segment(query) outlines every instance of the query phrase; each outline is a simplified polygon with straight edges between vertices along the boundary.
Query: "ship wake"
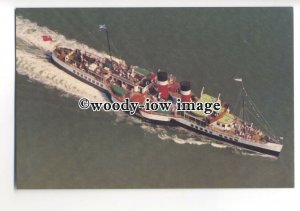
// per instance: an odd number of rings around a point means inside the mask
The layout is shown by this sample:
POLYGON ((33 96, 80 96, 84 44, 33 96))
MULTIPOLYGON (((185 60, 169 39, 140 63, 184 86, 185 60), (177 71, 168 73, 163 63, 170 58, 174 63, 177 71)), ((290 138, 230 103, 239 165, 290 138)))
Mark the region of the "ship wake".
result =
POLYGON ((45 27, 38 26, 38 25, 29 21, 29 20, 18 17, 16 19, 16 69, 19 74, 26 75, 31 80, 37 81, 49 87, 57 89, 64 92, 65 97, 69 95, 78 97, 85 97, 93 100, 102 102, 107 100, 106 96, 94 88, 83 83, 64 72, 48 61, 46 54, 47 51, 54 48, 58 44, 58 41, 48 42, 44 42, 41 37, 43 34, 48 34, 60 41, 69 45, 80 47, 88 47, 73 40, 68 40, 63 36, 45 27))

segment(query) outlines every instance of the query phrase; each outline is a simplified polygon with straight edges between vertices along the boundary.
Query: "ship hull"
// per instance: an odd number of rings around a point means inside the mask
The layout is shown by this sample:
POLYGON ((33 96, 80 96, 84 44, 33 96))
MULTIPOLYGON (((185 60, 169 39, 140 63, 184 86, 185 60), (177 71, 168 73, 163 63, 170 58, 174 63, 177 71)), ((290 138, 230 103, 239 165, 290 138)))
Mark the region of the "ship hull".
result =
POLYGON ((221 134, 208 129, 207 128, 194 125, 194 127, 192 127, 190 122, 185 121, 179 118, 175 118, 154 114, 149 113, 142 111, 141 110, 141 115, 150 122, 153 123, 164 123, 170 125, 175 125, 183 127, 187 129, 206 136, 211 137, 219 141, 223 142, 249 150, 278 157, 280 152, 281 148, 277 150, 269 148, 266 148, 266 146, 260 146, 257 144, 256 146, 250 143, 247 143, 247 141, 243 140, 234 139, 234 138, 226 136, 228 138, 224 138, 224 135, 221 134), (202 130, 199 129, 201 128, 202 130))
MULTIPOLYGON (((242 140, 241 138, 231 137, 229 135, 225 135, 201 126, 195 125, 188 121, 183 118, 178 118, 170 116, 166 116, 148 113, 141 111, 135 115, 135 116, 143 120, 143 121, 162 125, 166 125, 181 126, 187 129, 206 136, 211 137, 219 141, 223 142, 249 150, 269 155, 278 157, 283 146, 279 144, 270 144, 267 146, 263 144, 253 143, 246 140, 242 140)), ((119 102, 120 100, 115 98, 110 92, 108 87, 103 83, 97 80, 98 84, 95 83, 96 79, 90 75, 82 71, 63 62, 56 57, 51 53, 51 59, 54 64, 67 73, 79 80, 93 87, 106 94, 111 102, 119 102)))
POLYGON ((251 143, 245 140, 236 139, 228 136, 225 136, 219 133, 213 131, 206 128, 199 127, 195 128, 196 127, 191 127, 190 123, 185 124, 187 123, 180 121, 176 120, 177 123, 182 127, 195 132, 215 139, 222 142, 228 143, 228 144, 240 147, 244 149, 250 150, 252 151, 261 153, 277 157, 279 156, 282 146, 282 145, 273 144, 277 146, 275 147, 271 147, 265 146, 262 144, 257 144, 251 143))
POLYGON ((112 102, 112 98, 111 94, 108 90, 108 89, 104 83, 99 82, 98 81, 99 85, 96 84, 91 82, 92 80, 96 80, 79 70, 75 68, 71 67, 67 65, 63 62, 61 61, 51 53, 50 58, 51 62, 61 69, 65 72, 79 80, 89 85, 106 94, 111 102, 112 102), (90 77, 91 81, 88 80, 84 78, 84 76, 89 77, 90 77), (78 72, 79 74, 79 75, 77 74, 78 72), (83 76, 80 75, 82 74, 83 76))

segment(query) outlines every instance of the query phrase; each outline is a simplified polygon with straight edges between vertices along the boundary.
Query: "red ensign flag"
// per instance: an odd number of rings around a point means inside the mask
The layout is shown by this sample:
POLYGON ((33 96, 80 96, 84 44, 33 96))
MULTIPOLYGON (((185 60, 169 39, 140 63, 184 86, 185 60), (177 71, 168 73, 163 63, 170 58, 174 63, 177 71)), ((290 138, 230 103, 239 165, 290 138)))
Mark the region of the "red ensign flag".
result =
POLYGON ((43 41, 52 41, 52 37, 49 35, 43 35, 42 37, 43 41))

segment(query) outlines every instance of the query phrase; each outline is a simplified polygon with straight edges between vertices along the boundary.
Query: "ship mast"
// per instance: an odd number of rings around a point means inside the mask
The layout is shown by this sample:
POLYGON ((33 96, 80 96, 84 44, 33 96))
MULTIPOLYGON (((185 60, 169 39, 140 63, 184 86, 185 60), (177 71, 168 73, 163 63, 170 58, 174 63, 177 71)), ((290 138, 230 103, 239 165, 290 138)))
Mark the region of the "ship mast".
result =
POLYGON ((245 121, 245 95, 247 95, 245 89, 243 82, 242 80, 241 82, 243 95, 242 101, 243 99, 242 104, 243 102, 242 107, 242 119, 244 123, 245 121))
POLYGON ((242 104, 240 114, 239 116, 241 117, 243 123, 247 122, 246 121, 245 117, 248 118, 249 118, 248 114, 249 114, 256 120, 258 124, 260 124, 265 131, 266 132, 271 135, 272 134, 274 134, 274 132, 270 124, 267 120, 262 113, 255 104, 253 100, 248 94, 244 86, 242 78, 234 78, 234 80, 241 83, 242 89, 240 93, 239 98, 237 102, 237 106, 238 106, 240 97, 242 97, 242 104), (247 102, 247 107, 245 110, 245 106, 247 102), (244 101, 247 100, 246 102, 244 101))
POLYGON ((108 48, 110 57, 111 64, 112 66, 112 55, 111 51, 110 42, 109 38, 108 29, 104 30, 106 31, 106 35, 108 44, 108 48))
POLYGON ((106 34, 107 41, 108 45, 108 47, 110 58, 111 68, 112 66, 112 56, 110 43, 108 29, 106 25, 107 24, 101 24, 103 25, 99 25, 100 32, 101 30, 105 30, 106 34))
POLYGON ((241 83, 242 88, 241 92, 242 96, 242 111, 241 109, 242 115, 242 121, 245 122, 245 94, 247 97, 247 94, 243 83, 243 79, 241 78, 235 78, 234 80, 241 83))
POLYGON ((242 103, 243 101, 242 110, 242 119, 244 123, 245 121, 244 112, 245 114, 244 110, 245 102, 245 97, 243 92, 243 96, 242 103))

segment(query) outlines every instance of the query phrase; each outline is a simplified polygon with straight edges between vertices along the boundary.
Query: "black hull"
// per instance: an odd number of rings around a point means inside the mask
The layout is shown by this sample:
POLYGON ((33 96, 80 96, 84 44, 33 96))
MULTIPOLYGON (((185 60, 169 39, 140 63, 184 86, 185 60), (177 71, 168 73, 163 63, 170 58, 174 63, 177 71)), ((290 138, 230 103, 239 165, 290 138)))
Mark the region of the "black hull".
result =
MULTIPOLYGON (((147 119, 142 116, 138 113, 134 115, 134 116, 146 122, 158 125, 179 126, 203 135, 207 136, 226 143, 246 149, 256 152, 278 157, 280 153, 280 152, 249 145, 240 142, 234 141, 210 134, 196 129, 172 120, 169 122, 163 122, 163 121, 147 119)), ((95 88, 103 93, 105 93, 111 102, 112 102, 111 94, 110 94, 108 90, 102 88, 88 81, 83 79, 77 75, 72 72, 71 72, 51 59, 52 63, 54 63, 57 67, 61 69, 70 75, 83 82, 95 88)), ((131 115, 127 112, 124 112, 129 115, 131 115)))
POLYGON ((261 153, 277 157, 279 156, 280 152, 271 150, 258 147, 249 145, 239 142, 230 140, 217 136, 207 133, 204 132, 191 127, 189 127, 183 124, 179 123, 177 123, 181 126, 187 129, 195 132, 206 136, 209 137, 213 138, 219 141, 225 142, 232 145, 240 147, 244 149, 250 150, 252 151, 261 153))
POLYGON ((85 80, 72 72, 69 71, 69 70, 62 66, 57 63, 51 59, 50 59, 53 64, 57 67, 70 75, 75 78, 81 81, 82 82, 87 84, 95 88, 103 93, 105 93, 111 102, 112 102, 111 95, 107 90, 95 85, 95 84, 92 83, 86 80, 85 80))

